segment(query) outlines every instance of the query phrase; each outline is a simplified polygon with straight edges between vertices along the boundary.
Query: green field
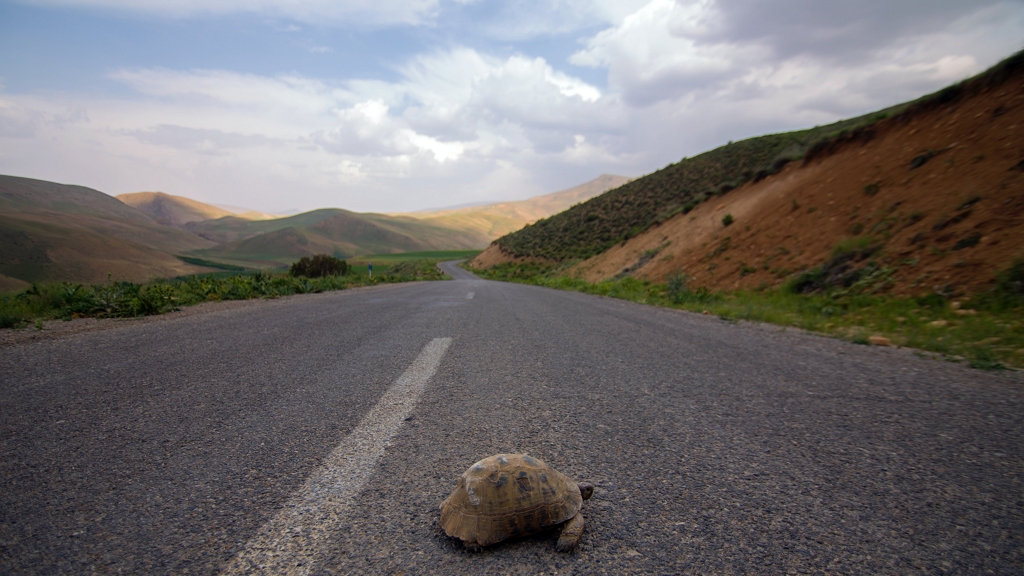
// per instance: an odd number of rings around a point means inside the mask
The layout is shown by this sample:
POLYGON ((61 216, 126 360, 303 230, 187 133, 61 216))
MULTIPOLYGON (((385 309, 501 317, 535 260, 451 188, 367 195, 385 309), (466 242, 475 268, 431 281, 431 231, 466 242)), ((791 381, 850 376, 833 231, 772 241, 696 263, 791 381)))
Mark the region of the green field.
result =
POLYGON ((346 261, 353 265, 359 264, 364 265, 369 262, 373 262, 375 267, 379 264, 391 264, 399 262, 426 260, 435 260, 439 261, 465 259, 471 259, 481 252, 480 250, 455 250, 451 251, 435 251, 413 252, 390 254, 381 254, 358 256, 350 258, 346 261))
POLYGON ((239 272, 246 270, 246 267, 212 261, 199 258, 177 255, 176 257, 184 262, 195 265, 228 271, 239 272))

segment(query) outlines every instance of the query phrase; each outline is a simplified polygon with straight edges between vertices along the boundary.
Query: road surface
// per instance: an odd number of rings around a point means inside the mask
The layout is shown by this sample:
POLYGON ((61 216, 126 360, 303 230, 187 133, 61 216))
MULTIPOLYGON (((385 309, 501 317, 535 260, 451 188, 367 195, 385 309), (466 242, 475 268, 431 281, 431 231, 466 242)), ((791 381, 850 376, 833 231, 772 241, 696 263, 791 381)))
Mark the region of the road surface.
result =
POLYGON ((570 292, 485 281, 445 263, 452 280, 302 296, 0 348, 0 573, 310 573, 316 574, 605 573, 1022 573, 1024 569, 1024 384, 1013 375, 987 373, 893 349, 871 348, 770 326, 741 323, 570 292), (497 452, 526 452, 598 488, 583 509, 588 528, 579 549, 569 556, 554 552, 555 534, 502 544, 473 555, 438 529, 438 508, 461 472, 478 459, 497 452))

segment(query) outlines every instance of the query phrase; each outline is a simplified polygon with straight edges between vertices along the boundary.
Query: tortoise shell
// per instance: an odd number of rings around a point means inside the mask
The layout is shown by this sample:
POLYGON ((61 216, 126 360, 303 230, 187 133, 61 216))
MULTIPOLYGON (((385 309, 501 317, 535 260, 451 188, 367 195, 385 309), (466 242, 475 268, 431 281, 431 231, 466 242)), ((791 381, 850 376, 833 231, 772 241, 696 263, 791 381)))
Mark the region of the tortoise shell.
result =
POLYGON ((457 487, 441 505, 441 526, 449 536, 460 538, 468 545, 486 546, 506 539, 526 536, 540 532, 573 518, 582 506, 581 490, 574 481, 537 459, 522 454, 499 454, 484 459, 474 464, 460 477, 457 487))

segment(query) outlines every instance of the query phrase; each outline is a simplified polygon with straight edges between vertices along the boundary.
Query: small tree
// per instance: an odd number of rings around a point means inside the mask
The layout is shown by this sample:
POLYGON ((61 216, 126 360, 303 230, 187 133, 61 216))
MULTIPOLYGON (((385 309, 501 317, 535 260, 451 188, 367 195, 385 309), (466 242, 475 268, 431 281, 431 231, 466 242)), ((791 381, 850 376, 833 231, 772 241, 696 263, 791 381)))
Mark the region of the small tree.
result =
POLYGON ((302 277, 313 278, 346 274, 348 267, 347 262, 325 254, 318 254, 311 257, 303 257, 298 261, 292 264, 289 270, 289 274, 294 277, 302 277))

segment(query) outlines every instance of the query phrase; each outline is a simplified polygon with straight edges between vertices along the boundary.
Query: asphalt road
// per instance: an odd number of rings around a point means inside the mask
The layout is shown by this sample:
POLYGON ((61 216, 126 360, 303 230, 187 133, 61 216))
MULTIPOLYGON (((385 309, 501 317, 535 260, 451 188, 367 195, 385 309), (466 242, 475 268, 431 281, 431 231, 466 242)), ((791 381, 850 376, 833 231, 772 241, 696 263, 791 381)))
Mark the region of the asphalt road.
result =
POLYGON ((0 573, 245 573, 270 556, 279 570, 333 574, 592 573, 916 573, 1024 573, 1024 383, 1010 375, 991 374, 893 349, 870 348, 769 326, 746 324, 575 293, 479 280, 447 264, 454 280, 305 296, 0 348, 0 573), (588 528, 579 549, 569 556, 554 552, 555 535, 505 543, 471 554, 438 529, 438 508, 461 472, 478 459, 497 452, 526 452, 598 488, 583 509, 588 528), (303 549, 301 565, 291 559, 295 545, 303 549))

